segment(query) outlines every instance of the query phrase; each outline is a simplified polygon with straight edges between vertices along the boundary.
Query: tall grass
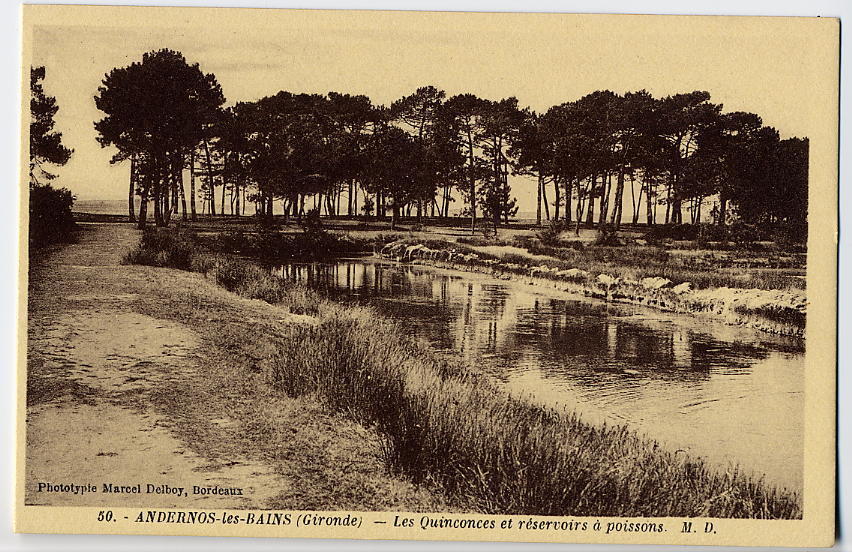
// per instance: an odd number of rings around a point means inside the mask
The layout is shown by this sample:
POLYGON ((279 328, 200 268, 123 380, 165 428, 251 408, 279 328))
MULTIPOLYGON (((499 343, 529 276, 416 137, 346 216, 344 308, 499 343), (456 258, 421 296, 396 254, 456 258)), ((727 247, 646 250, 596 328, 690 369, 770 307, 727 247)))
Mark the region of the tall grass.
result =
POLYGON ((214 253, 201 246, 193 234, 183 231, 178 232, 149 230, 144 232, 139 244, 124 257, 123 263, 174 268, 203 273, 212 278, 220 286, 239 295, 252 299, 258 299, 275 304, 280 303, 288 306, 293 313, 314 315, 318 313, 320 299, 303 286, 293 284, 271 274, 268 270, 245 259, 214 253))
POLYGON ((797 494, 778 490, 736 471, 731 473, 714 470, 702 461, 665 451, 656 442, 641 438, 624 427, 587 424, 572 413, 543 407, 507 394, 485 379, 438 359, 404 337, 405 331, 395 323, 379 319, 368 309, 340 309, 316 326, 292 326, 283 343, 289 354, 277 356, 270 373, 275 385, 292 395, 316 394, 331 406, 377 428, 386 439, 386 457, 389 464, 418 482, 433 482, 482 512, 549 515, 680 516, 763 518, 796 518, 802 514, 797 494))
MULTIPOLYGON (((544 407, 510 395, 464 365, 439 358, 405 335, 404 327, 379 317, 372 309, 348 307, 330 303, 305 288, 284 284, 262 269, 243 261, 208 254, 190 255, 188 267, 212 275, 219 284, 239 294, 262 298, 318 317, 317 324, 291 324, 282 329, 278 353, 267 367, 270 383, 293 397, 310 394, 366 425, 375 427, 384 438, 384 454, 388 465, 417 482, 435 485, 471 508, 485 513, 606 516, 684 516, 800 519, 800 497, 795 493, 775 488, 738 471, 724 472, 683 454, 674 454, 620 426, 590 425, 571 412, 544 407)), ((139 260, 176 261, 184 268, 183 256, 170 251, 176 245, 165 239, 143 241, 144 249, 128 257, 139 260)))

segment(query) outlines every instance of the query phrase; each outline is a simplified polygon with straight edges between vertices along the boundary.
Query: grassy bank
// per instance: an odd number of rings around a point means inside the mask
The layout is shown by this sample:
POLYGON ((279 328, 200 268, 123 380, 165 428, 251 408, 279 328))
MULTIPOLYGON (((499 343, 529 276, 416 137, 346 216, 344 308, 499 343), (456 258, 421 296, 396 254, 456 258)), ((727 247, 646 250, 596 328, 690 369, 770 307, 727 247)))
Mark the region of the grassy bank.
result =
POLYGON ((573 413, 539 406, 511 396, 465 366, 440 359, 405 336, 405 330, 395 323, 379 318, 373 310, 336 305, 303 288, 289 284, 249 262, 205 251, 187 237, 166 233, 148 233, 125 261, 201 272, 228 289, 248 297, 259 298, 311 317, 310 324, 287 324, 278 330, 279 348, 262 367, 270 384, 291 396, 317 396, 325 405, 377 430, 384 438, 384 457, 389 466, 416 481, 438 487, 448 495, 480 512, 553 515, 680 516, 801 518, 801 499, 796 493, 776 489, 739 472, 720 472, 697 459, 669 452, 621 427, 588 425, 573 413))

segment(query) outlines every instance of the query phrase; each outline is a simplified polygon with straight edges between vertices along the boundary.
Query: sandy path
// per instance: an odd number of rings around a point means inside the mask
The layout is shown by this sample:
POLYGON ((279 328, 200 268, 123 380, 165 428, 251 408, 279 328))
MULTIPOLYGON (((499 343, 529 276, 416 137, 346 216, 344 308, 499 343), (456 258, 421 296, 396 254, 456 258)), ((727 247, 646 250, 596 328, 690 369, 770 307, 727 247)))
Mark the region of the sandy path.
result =
MULTIPOLYGON (((138 240, 138 233, 128 225, 103 225, 82 234, 79 244, 57 248, 34 262, 31 268, 28 357, 27 472, 26 500, 28 504, 241 507, 261 508, 286 485, 267 464, 231 454, 228 462, 215 461, 190 449, 177 435, 175 422, 153 407, 155 394, 197 377, 199 336, 187 326, 132 311, 137 294, 156 284, 145 271, 120 265, 121 256, 138 240), (97 493, 78 494, 48 491, 39 483, 96 485, 97 493), (243 495, 193 494, 193 487, 242 488, 243 495), (104 493, 104 484, 133 487, 126 493, 104 493)), ((227 429, 229 420, 224 417, 210 422, 227 429)))
POLYGON ((236 296, 198 274, 177 270, 120 264, 123 256, 135 245, 140 235, 131 225, 114 223, 88 225, 77 243, 47 250, 30 265, 28 339, 26 498, 27 504, 150 507, 218 507, 314 510, 455 511, 441 496, 389 472, 383 461, 381 436, 309 397, 287 397, 268 382, 265 368, 282 352, 276 341, 292 324, 313 323, 313 318, 289 314, 287 309, 236 296), (46 491, 40 484, 96 485, 97 491, 84 494, 46 491), (193 486, 242 489, 242 495, 192 494, 193 486), (104 494, 104 484, 132 487, 126 493, 104 494), (154 490, 183 488, 183 494, 148 492, 148 484, 154 490))

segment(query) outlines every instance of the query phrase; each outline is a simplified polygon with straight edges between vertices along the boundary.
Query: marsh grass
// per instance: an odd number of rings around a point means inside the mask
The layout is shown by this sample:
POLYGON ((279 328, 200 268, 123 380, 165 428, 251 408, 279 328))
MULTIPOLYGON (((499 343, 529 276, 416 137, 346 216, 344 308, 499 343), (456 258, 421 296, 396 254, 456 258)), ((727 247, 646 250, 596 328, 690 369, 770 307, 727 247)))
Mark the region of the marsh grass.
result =
POLYGON ((315 324, 290 324, 283 327, 279 350, 264 367, 270 384, 291 396, 310 395, 363 424, 376 428, 384 440, 383 455, 389 467, 419 483, 430 485, 484 513, 604 516, 681 516, 801 519, 801 503, 798 493, 778 489, 738 471, 722 471, 684 454, 673 453, 621 426, 591 425, 569 411, 550 408, 510 395, 467 366, 438 357, 407 336, 404 328, 367 308, 342 306, 329 302, 308 289, 286 283, 248 261, 197 251, 184 258, 186 237, 143 239, 139 249, 128 255, 128 262, 166 266, 203 271, 224 287, 246 297, 263 299, 318 318, 315 324))

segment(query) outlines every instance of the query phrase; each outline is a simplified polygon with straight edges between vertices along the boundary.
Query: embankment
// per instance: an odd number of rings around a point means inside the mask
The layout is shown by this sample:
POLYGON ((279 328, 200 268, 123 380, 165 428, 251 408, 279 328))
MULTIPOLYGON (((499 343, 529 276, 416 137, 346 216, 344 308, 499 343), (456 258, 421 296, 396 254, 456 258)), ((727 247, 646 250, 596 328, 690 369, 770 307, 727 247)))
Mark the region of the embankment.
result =
POLYGON ((644 305, 662 310, 710 317, 729 324, 746 325, 766 332, 799 337, 804 335, 807 306, 804 292, 777 290, 722 288, 696 289, 687 281, 676 285, 664 277, 649 277, 636 280, 564 266, 555 260, 549 264, 540 258, 538 263, 507 262, 495 256, 476 252, 463 247, 431 248, 421 243, 398 241, 386 245, 378 253, 382 257, 405 262, 421 263, 446 268, 487 274, 503 279, 614 301, 644 305))
POLYGON ((248 261, 201 250, 191 239, 168 233, 149 234, 127 258, 129 262, 177 267, 200 272, 228 289, 248 297, 261 298, 309 319, 309 323, 284 323, 276 330, 278 351, 260 366, 270 384, 293 397, 314 396, 328 407, 378 431, 383 437, 383 458, 391 470, 438 489, 454 501, 461 501, 468 508, 485 513, 602 516, 691 516, 800 519, 801 499, 797 492, 774 488, 737 470, 720 471, 695 458, 665 450, 655 442, 639 436, 624 427, 588 424, 570 411, 544 407, 510 395, 467 366, 442 359, 406 335, 405 327, 380 317, 371 309, 347 307, 326 300, 311 291, 284 281, 248 261))

